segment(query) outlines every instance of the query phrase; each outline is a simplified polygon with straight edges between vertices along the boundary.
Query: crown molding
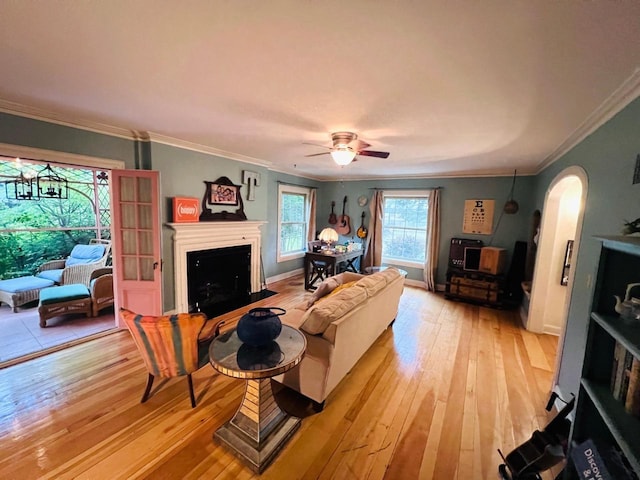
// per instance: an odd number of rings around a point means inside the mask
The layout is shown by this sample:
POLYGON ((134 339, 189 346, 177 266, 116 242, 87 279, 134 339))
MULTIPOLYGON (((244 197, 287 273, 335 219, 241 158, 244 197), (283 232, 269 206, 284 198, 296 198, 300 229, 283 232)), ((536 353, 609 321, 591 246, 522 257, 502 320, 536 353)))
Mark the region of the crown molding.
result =
POLYGON ((548 156, 539 164, 536 174, 540 173, 550 165, 559 159, 588 136, 612 118, 640 95, 640 68, 636 68, 633 74, 626 80, 601 104, 591 113, 579 127, 548 156))
POLYGON ((268 168, 273 164, 271 162, 244 155, 226 151, 219 149, 179 139, 151 132, 146 132, 146 138, 139 138, 143 140, 154 142, 194 151, 226 158, 268 168))
MULTIPOLYGON (((280 170, 273 168, 269 171, 274 171, 285 174, 293 175, 297 177, 304 178, 321 182, 342 182, 365 181, 409 180, 418 180, 441 179, 484 178, 507 177, 513 177, 513 170, 487 171, 488 170, 469 171, 457 174, 448 173, 444 174, 421 174, 398 176, 363 176, 351 177, 313 176, 290 170, 280 170)), ((517 177, 535 176, 537 173, 533 171, 519 169, 517 177)))
POLYGON ((102 134, 114 136, 131 140, 134 138, 131 130, 101 123, 62 115, 36 107, 28 106, 0 98, 0 112, 7 113, 55 124, 71 127, 102 134))

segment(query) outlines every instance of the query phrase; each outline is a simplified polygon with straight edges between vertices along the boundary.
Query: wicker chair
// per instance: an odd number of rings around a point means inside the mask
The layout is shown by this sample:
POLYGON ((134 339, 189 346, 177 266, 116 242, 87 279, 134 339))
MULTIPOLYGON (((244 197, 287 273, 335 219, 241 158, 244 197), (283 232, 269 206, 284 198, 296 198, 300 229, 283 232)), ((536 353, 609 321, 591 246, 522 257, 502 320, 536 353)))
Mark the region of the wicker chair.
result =
POLYGON ((88 246, 104 245, 104 251, 99 259, 95 261, 82 261, 86 259, 74 257, 74 251, 78 251, 78 247, 87 247, 87 246, 77 245, 67 259, 55 260, 44 263, 40 268, 37 277, 49 279, 60 285, 77 284, 82 284, 88 287, 90 286, 92 272, 99 268, 105 267, 111 250, 111 240, 91 239, 88 246))
POLYGON ((92 302, 92 313, 94 317, 98 315, 99 311, 114 304, 113 278, 112 267, 106 267, 104 268, 98 268, 91 273, 90 287, 90 291, 92 302))

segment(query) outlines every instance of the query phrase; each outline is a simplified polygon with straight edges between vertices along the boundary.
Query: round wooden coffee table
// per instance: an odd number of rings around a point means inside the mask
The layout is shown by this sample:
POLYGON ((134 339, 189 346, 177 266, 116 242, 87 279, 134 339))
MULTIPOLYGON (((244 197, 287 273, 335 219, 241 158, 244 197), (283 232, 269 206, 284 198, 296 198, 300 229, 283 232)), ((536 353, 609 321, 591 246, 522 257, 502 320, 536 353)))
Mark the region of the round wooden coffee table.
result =
POLYGON ((225 443, 256 472, 261 473, 274 458, 300 425, 301 419, 285 413, 276 403, 271 386, 271 377, 284 373, 299 364, 303 357, 306 347, 306 339, 300 331, 287 325, 282 325, 282 333, 266 347, 251 347, 241 342, 236 333, 235 329, 224 333, 214 339, 209 348, 210 362, 214 369, 227 376, 246 380, 246 386, 242 402, 234 417, 216 431, 214 437, 225 443))

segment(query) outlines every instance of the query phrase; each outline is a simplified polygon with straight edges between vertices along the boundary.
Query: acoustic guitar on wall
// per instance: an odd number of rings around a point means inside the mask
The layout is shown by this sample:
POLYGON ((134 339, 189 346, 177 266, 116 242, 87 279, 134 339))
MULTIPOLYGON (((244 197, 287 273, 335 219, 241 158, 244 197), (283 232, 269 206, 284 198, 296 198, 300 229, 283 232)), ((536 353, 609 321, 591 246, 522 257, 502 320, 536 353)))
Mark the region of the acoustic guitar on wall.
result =
POLYGON ((363 211, 361 215, 361 226, 358 228, 357 233, 357 237, 361 239, 363 239, 367 237, 368 233, 368 229, 364 226, 365 212, 363 211))
POLYGON ((334 214, 335 201, 332 201, 331 204, 331 212, 329 216, 328 223, 332 225, 335 225, 337 222, 337 217, 335 213, 334 214))
POLYGON ((343 235, 348 235, 351 231, 350 220, 349 216, 345 214, 345 210, 347 201, 347 196, 345 196, 343 201, 343 205, 342 214, 338 217, 338 221, 335 228, 338 234, 343 235))

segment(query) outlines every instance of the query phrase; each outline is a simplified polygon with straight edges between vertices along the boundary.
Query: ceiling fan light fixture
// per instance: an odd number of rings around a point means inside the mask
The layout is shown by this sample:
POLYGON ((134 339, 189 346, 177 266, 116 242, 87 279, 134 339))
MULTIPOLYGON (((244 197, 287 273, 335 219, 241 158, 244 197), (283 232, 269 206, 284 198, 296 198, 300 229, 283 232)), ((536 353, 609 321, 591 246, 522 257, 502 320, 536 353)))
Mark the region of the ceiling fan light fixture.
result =
POLYGON ((341 166, 349 165, 353 160, 355 158, 356 152, 351 149, 347 146, 336 146, 330 153, 335 163, 341 166))

